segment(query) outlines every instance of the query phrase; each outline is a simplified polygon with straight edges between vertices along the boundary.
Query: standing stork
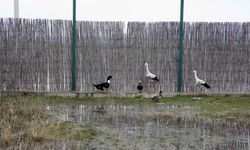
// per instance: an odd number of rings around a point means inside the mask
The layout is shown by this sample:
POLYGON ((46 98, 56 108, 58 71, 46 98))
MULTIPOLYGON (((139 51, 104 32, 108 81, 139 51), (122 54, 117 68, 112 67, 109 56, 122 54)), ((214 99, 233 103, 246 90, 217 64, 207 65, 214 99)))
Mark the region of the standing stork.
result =
MULTIPOLYGON (((158 81, 159 83, 159 80, 157 76, 149 71, 148 64, 149 63, 145 63, 146 70, 146 74, 145 75, 147 79, 148 77, 149 81, 149 82, 154 81, 158 81)), ((155 85, 154 83, 154 87, 155 89, 155 85)))
POLYGON ((146 70, 146 74, 145 74, 147 78, 152 80, 159 81, 159 80, 156 75, 150 72, 148 68, 148 63, 145 63, 146 70))
POLYGON ((201 85, 208 89, 210 89, 210 85, 208 85, 206 81, 203 80, 198 78, 197 75, 197 71, 195 70, 193 70, 194 75, 195 79, 195 86, 200 86, 201 85))

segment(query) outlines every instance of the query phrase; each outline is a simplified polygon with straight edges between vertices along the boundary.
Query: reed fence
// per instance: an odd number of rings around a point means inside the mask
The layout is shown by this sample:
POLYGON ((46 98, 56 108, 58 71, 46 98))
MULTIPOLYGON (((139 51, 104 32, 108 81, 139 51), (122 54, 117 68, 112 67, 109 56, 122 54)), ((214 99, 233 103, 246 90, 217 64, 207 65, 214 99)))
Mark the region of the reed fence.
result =
MULTIPOLYGON (((152 91, 177 92, 179 22, 129 22, 126 24, 123 22, 99 22, 77 21, 77 35, 76 39, 77 47, 77 90, 80 92, 91 92, 96 91, 91 84, 105 81, 108 75, 114 76, 109 90, 112 92, 136 92, 136 85, 139 80, 143 80, 145 92, 152 91), (149 70, 159 76, 160 82, 153 85, 145 79, 145 61, 149 64, 149 70)), ((70 91, 71 83, 71 31, 72 25, 71 21, 64 20, 18 19, 2 19, 0 21, 0 91, 70 91)), ((184 22, 183 77, 183 92, 193 92, 198 90, 194 85, 194 78, 192 70, 196 69, 199 77, 206 80, 212 87, 211 92, 221 93, 222 92, 250 92, 250 23, 217 23, 197 22, 194 23, 184 22)))

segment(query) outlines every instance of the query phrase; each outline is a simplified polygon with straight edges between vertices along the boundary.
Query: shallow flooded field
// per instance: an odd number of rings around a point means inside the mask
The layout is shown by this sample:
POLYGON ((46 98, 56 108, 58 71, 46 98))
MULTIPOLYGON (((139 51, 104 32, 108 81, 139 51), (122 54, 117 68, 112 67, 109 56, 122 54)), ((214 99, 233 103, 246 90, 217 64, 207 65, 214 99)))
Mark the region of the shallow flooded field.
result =
POLYGON ((174 149, 178 150, 197 149, 231 149, 250 150, 249 128, 243 124, 238 122, 206 119, 197 116, 197 110, 189 106, 180 106, 160 104, 142 105, 130 105, 108 104, 104 104, 100 105, 96 104, 82 104, 80 105, 65 105, 50 107, 48 111, 54 120, 66 122, 74 122, 87 124, 92 127, 96 128, 102 132, 102 134, 98 135, 95 139, 86 143, 70 142, 61 143, 62 148, 69 148, 73 146, 76 148, 97 149, 174 149))
POLYGON ((198 99, 191 96, 186 96, 167 98, 163 99, 158 103, 153 102, 149 99, 143 98, 86 98, 44 97, 22 96, 20 97, 0 97, 1 124, 0 129, 1 133, 0 140, 0 149, 36 149, 40 150, 47 149, 86 149, 109 150, 126 149, 145 150, 202 150, 250 150, 250 100, 249 96, 237 97, 205 96, 198 99))

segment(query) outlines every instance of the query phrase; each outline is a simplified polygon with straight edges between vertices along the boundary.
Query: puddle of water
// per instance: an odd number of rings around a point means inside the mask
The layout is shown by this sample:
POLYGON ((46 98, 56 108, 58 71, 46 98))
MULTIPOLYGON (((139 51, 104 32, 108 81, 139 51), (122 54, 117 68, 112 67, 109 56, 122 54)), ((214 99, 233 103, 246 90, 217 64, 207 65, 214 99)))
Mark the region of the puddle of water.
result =
POLYGON ((179 107, 175 106, 159 105, 149 105, 145 106, 137 105, 122 105, 108 104, 104 105, 92 104, 87 105, 55 106, 51 106, 48 111, 52 116, 53 120, 75 122, 87 124, 104 132, 106 134, 102 134, 95 139, 87 143, 83 143, 75 141, 66 141, 55 144, 56 148, 64 149, 72 148, 73 145, 77 148, 94 149, 171 149, 181 150, 194 149, 231 149, 250 150, 250 145, 249 127, 239 123, 226 121, 197 118, 197 111, 188 106, 179 107))

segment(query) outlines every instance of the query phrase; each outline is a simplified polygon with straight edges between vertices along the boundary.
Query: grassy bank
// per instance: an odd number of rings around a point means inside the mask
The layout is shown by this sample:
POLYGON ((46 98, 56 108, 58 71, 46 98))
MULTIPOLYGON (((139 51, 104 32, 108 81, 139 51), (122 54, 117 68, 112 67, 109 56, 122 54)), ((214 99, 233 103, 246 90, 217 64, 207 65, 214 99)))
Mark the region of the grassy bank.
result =
POLYGON ((198 108, 200 111, 200 116, 212 118, 225 119, 230 119, 238 121, 246 121, 250 122, 250 96, 201 96, 197 97, 189 96, 175 96, 177 97, 167 98, 169 99, 164 99, 163 102, 170 105, 187 105, 198 108))
MULTIPOLYGON (((159 103, 152 102, 150 99, 139 97, 132 98, 120 97, 122 98, 108 97, 96 98, 92 97, 82 98, 74 98, 54 96, 2 96, 0 99, 0 134, 0 141, 1 147, 7 147, 12 144, 17 145, 20 143, 31 143, 40 142, 44 140, 56 140, 60 139, 84 141, 89 141, 102 133, 96 129, 81 123, 63 122, 46 122, 49 117, 47 110, 47 105, 64 105, 87 104, 109 104, 132 105, 159 105, 159 103)), ((160 104, 187 106, 197 108, 199 116, 212 118, 225 119, 235 121, 241 121, 246 123, 250 123, 250 96, 194 96, 174 96, 176 97, 165 98, 161 99, 160 104)))
POLYGON ((60 97, 43 97, 21 96, 9 97, 3 96, 5 97, 0 97, 0 133, 0 147, 7 147, 11 145, 18 145, 24 143, 31 143, 40 142, 44 140, 60 140, 62 139, 87 141, 93 139, 98 132, 98 131, 90 127, 83 124, 66 122, 45 122, 49 117, 47 113, 46 108, 48 104, 54 105, 55 104, 60 104, 77 103, 78 100, 69 99, 60 97))

